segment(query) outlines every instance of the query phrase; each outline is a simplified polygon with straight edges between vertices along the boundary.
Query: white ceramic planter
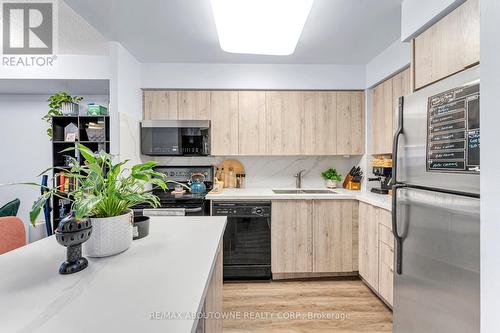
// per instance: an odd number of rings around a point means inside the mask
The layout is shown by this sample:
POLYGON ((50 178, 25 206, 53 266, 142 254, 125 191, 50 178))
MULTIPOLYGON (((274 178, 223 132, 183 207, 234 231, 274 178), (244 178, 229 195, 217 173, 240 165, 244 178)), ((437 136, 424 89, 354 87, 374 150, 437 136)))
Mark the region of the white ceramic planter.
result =
POLYGON ((337 188, 337 186, 338 182, 335 180, 331 180, 327 179, 326 181, 325 179, 326 187, 329 188, 337 188))
POLYGON ((104 257, 114 255, 127 250, 131 245, 133 237, 133 214, 131 210, 125 214, 119 216, 104 218, 91 218, 93 229, 91 237, 84 245, 86 255, 90 257, 104 257))

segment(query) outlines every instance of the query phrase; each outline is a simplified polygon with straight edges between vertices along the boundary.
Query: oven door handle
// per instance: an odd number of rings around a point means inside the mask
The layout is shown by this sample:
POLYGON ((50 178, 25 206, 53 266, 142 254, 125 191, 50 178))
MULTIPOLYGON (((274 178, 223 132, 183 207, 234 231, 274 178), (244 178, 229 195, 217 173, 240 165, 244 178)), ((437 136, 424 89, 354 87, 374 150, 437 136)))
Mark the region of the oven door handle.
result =
POLYGON ((196 207, 198 208, 185 209, 185 213, 193 213, 200 212, 202 211, 202 207, 196 207))

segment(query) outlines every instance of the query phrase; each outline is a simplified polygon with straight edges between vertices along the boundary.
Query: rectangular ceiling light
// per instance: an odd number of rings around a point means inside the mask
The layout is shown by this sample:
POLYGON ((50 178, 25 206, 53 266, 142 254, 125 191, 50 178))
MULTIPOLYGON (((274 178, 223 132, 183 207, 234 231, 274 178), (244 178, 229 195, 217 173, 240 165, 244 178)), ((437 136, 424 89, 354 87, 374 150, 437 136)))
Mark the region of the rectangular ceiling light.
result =
POLYGON ((223 51, 233 53, 272 55, 288 55, 293 54, 314 0, 211 0, 212 8, 220 45, 223 51))

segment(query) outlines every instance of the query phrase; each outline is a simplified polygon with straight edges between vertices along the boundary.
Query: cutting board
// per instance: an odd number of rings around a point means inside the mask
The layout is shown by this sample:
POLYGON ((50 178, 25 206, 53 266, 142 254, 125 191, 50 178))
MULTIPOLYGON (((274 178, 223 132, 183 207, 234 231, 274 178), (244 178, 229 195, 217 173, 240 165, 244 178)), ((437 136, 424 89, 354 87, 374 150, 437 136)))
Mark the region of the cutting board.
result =
POLYGON ((220 171, 223 167, 224 168, 224 172, 228 172, 230 168, 233 168, 235 174, 244 174, 245 172, 244 165, 243 167, 242 163, 237 160, 233 159, 229 159, 221 162, 218 167, 220 171))

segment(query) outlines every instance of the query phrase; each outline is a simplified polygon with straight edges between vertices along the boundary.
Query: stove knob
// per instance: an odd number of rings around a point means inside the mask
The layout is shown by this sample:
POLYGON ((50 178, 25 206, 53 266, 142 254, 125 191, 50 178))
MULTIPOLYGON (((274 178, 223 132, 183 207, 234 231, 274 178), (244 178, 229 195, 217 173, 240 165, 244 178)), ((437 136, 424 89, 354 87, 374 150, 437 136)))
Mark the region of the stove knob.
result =
POLYGON ((171 178, 172 177, 176 175, 175 174, 172 170, 170 173, 171 178))
POLYGON ((256 208, 255 211, 256 214, 261 215, 263 212, 262 208, 256 208))

